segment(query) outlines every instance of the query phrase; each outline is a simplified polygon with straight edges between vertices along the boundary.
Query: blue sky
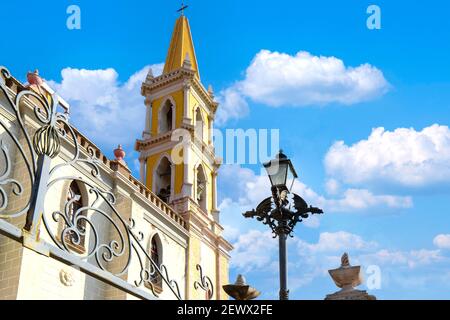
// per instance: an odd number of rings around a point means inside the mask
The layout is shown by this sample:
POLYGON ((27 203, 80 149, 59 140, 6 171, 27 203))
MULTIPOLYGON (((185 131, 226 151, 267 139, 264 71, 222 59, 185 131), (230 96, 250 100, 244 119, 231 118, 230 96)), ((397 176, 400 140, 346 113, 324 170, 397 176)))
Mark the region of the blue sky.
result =
MULTIPOLYGON (((290 283, 292 299, 320 299, 336 290, 326 271, 339 265, 339 256, 349 250, 351 262, 361 264, 364 271, 370 264, 379 266, 382 278, 381 288, 368 290, 381 299, 437 298, 450 300, 450 132, 448 128, 450 116, 450 36, 449 3, 433 0, 422 3, 407 1, 324 1, 282 1, 277 5, 268 1, 208 1, 192 0, 186 13, 190 21, 202 80, 205 86, 212 84, 224 111, 237 110, 237 115, 223 121, 220 128, 280 129, 280 145, 293 160, 300 175, 296 188, 310 202, 324 207, 326 214, 308 225, 298 225, 294 239, 289 240, 290 283), (366 9, 371 3, 381 7, 382 30, 368 30, 366 9), (350 81, 353 69, 359 79, 375 86, 371 89, 358 87, 358 81, 350 81), (227 103, 227 90, 231 90, 243 105, 227 103), (335 73, 323 71, 325 63, 344 66, 335 73), (264 62, 270 60, 283 64, 277 70, 268 69, 264 62), (282 69, 288 75, 276 83, 271 83, 282 69), (312 70, 322 76, 322 83, 311 77, 307 70, 312 70), (256 92, 249 89, 256 83, 250 72, 259 75, 256 92), (341 98, 342 90, 352 97, 361 94, 361 99, 341 98), (330 181, 340 188, 325 188, 330 181), (301 58, 296 55, 301 50, 309 53, 301 58), (371 130, 384 127, 376 136, 371 130), (308 103, 304 105, 302 98, 312 97, 308 103), (260 88, 272 88, 266 95, 260 88), (371 69, 357 69, 365 64, 371 69), (301 60, 309 69, 298 65, 301 60), (253 61, 262 63, 252 68, 253 61), (273 100, 282 101, 273 107, 273 100)), ((140 136, 144 106, 139 95, 139 86, 150 64, 157 70, 165 58, 179 1, 97 1, 26 1, 22 7, 10 1, 2 5, 2 23, 6 27, 0 47, 0 63, 8 67, 15 76, 24 81, 26 72, 37 68, 72 105, 73 122, 80 127, 109 155, 119 142, 125 146, 131 167, 136 171, 133 143, 140 136), (75 3, 81 8, 81 30, 68 30, 66 8, 75 3), (97 116, 85 122, 86 112, 94 108, 97 116), (78 69, 92 70, 86 75, 79 75, 78 69), (121 121, 125 115, 129 118, 126 124, 121 121)), ((225 166, 220 176, 219 188, 223 222, 230 240, 236 245, 232 263, 231 278, 241 273, 269 299, 277 298, 276 240, 271 240, 265 227, 239 217, 240 212, 257 204, 270 189, 254 188, 255 182, 268 183, 257 165, 225 166), (230 182, 237 174, 241 179, 238 188, 230 182)))

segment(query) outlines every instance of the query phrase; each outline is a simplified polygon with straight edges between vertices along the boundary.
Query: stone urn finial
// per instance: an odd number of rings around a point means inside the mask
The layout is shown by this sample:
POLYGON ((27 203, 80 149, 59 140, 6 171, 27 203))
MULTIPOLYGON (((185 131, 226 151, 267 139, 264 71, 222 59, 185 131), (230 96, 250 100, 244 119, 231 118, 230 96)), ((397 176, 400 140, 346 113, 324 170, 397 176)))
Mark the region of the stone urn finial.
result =
POLYGON ((366 291, 354 289, 362 283, 360 272, 360 266, 351 266, 349 261, 349 257, 348 253, 344 253, 341 258, 341 265, 339 268, 330 270, 328 271, 333 280, 337 287, 341 288, 341 290, 332 294, 327 295, 325 299, 328 300, 376 300, 376 297, 372 295, 369 295, 366 291))
POLYGON ((344 253, 341 258, 341 267, 350 267, 349 256, 348 258, 348 253, 344 253))
POLYGON ((361 284, 360 270, 360 266, 351 266, 349 261, 349 257, 347 253, 344 253, 341 258, 341 264, 340 268, 329 270, 329 273, 337 286, 343 290, 340 291, 346 291, 351 290, 361 284))
POLYGON ((114 154, 116 158, 117 161, 123 161, 124 158, 126 154, 124 150, 123 150, 121 145, 119 144, 117 149, 114 150, 114 154))
POLYGON ((246 285, 246 281, 243 275, 239 274, 237 277, 235 284, 235 285, 239 285, 241 286, 246 285))
POLYGON ((208 87, 208 94, 212 97, 214 97, 214 91, 212 86, 211 83, 208 87))
POLYGON ((182 67, 186 69, 192 69, 192 64, 188 53, 187 52, 183 62, 182 67))
POLYGON ((27 75, 27 80, 30 85, 40 86, 43 85, 43 81, 41 77, 39 75, 39 70, 37 69, 33 72, 28 72, 27 75))
POLYGON ((124 160, 126 154, 121 145, 119 144, 117 148, 113 151, 115 158, 114 160, 111 160, 111 164, 110 162, 111 167, 114 171, 118 171, 122 173, 123 174, 127 175, 131 172, 126 163, 124 160))
POLYGON ((37 68, 34 72, 28 72, 27 74, 28 88, 32 88, 33 89, 42 95, 43 95, 41 88, 42 87, 44 83, 43 79, 39 76, 39 72, 37 68))
POLYGON ((152 83, 154 79, 154 76, 152 68, 149 68, 146 78, 146 82, 152 83))
POLYGON ((233 298, 237 300, 249 300, 254 299, 260 295, 260 292, 254 288, 251 287, 247 284, 245 279, 243 275, 239 274, 234 284, 232 284, 224 285, 223 288, 226 293, 233 298))

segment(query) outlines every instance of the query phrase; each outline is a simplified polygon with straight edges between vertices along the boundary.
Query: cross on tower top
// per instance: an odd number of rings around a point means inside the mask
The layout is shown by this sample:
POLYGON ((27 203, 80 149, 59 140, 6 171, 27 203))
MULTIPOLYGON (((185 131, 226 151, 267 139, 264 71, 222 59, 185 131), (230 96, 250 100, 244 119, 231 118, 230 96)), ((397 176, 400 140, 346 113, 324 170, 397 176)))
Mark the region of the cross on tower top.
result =
POLYGON ((185 5, 183 0, 181 3, 181 8, 176 11, 179 12, 180 12, 183 17, 184 15, 184 10, 188 8, 188 5, 185 5))

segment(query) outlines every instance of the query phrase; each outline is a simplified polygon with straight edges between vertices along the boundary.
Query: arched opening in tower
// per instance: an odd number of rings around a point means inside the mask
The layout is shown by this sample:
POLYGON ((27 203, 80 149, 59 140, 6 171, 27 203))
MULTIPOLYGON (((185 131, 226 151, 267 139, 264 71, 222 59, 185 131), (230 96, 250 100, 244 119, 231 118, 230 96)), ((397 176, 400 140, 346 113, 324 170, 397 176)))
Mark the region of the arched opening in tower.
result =
POLYGON ((155 182, 155 191, 159 198, 168 204, 170 199, 171 193, 171 164, 167 157, 164 157, 159 164, 156 171, 155 182))
POLYGON ((196 196, 197 202, 202 210, 207 213, 207 182, 205 172, 202 166, 200 164, 197 169, 196 180, 196 196))
POLYGON ((164 133, 171 131, 173 128, 173 105, 171 101, 167 100, 161 108, 159 116, 160 116, 159 121, 159 133, 163 134, 164 133))
POLYGON ((203 141, 204 126, 204 122, 202 117, 200 108, 198 108, 196 109, 195 122, 195 132, 198 138, 202 141, 203 141))

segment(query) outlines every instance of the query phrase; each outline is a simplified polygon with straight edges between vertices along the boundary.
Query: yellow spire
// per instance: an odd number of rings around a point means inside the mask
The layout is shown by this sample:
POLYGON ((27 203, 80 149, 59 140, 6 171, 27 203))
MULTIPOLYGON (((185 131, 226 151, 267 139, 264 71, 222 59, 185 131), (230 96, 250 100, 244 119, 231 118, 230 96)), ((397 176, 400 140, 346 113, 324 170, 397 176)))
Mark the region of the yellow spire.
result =
POLYGON ((200 79, 198 67, 195 52, 192 37, 188 20, 183 14, 177 19, 171 41, 164 67, 163 74, 165 74, 180 68, 183 66, 183 62, 188 58, 192 70, 194 70, 197 78, 200 79))

